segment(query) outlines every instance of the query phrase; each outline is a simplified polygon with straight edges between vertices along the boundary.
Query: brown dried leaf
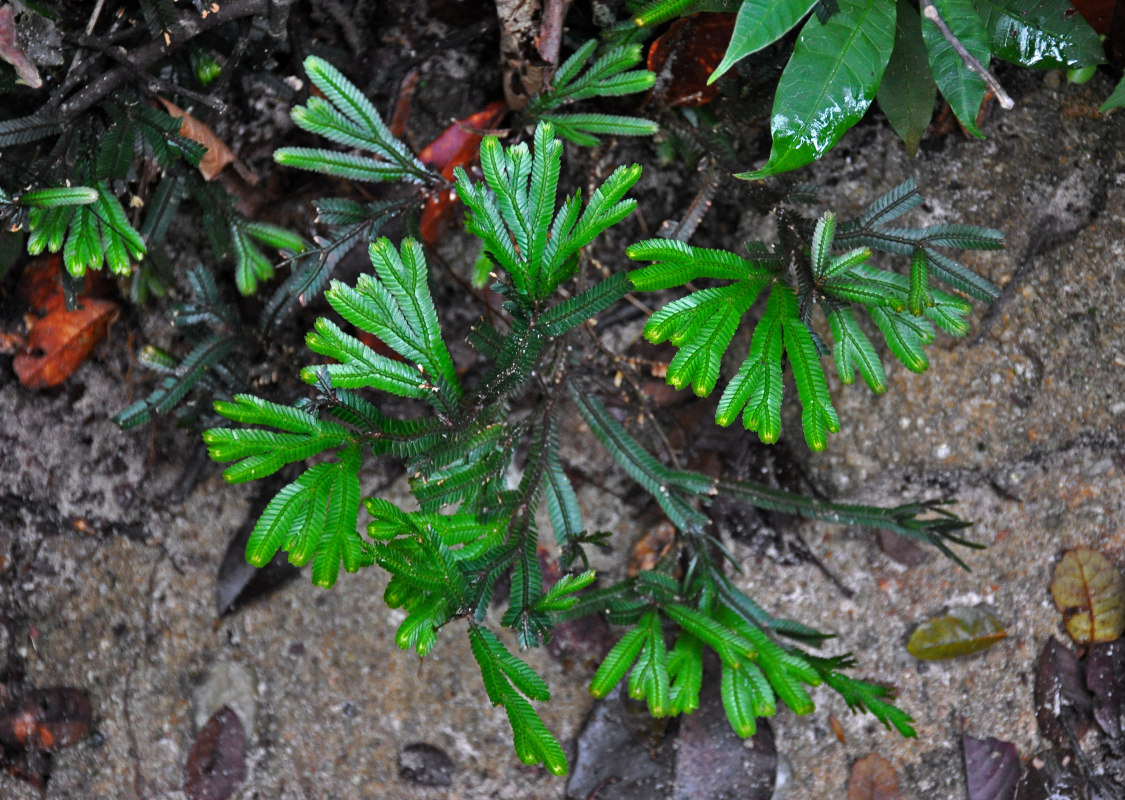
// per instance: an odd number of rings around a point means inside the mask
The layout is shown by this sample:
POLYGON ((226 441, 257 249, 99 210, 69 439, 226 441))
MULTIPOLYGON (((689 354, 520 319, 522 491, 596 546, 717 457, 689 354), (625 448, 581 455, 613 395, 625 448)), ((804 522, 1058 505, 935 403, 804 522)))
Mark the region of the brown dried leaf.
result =
POLYGON ((17 83, 22 83, 36 89, 42 87, 43 83, 36 66, 27 56, 19 45, 17 38, 17 28, 14 17, 14 11, 11 5, 6 4, 0 7, 0 59, 12 65, 16 70, 18 77, 17 83))
POLYGON ((1072 743, 1072 734, 1075 739, 1081 740, 1092 724, 1093 702, 1085 687, 1081 667, 1075 654, 1052 636, 1041 653, 1037 668, 1034 690, 1034 700, 1038 725, 1042 735, 1059 747, 1069 747, 1072 743))
POLYGON ((1066 552, 1055 569, 1051 587, 1056 607, 1063 613, 1067 630, 1074 641, 1080 644, 1115 641, 1125 630, 1125 578, 1100 552, 1080 547, 1066 552))
POLYGON ((1085 683, 1097 706, 1094 712, 1094 717, 1100 728, 1111 738, 1119 738, 1125 731, 1125 638, 1111 643, 1099 643, 1091 646, 1085 665, 1085 683))
POLYGON ((225 800, 231 796, 244 777, 246 748, 245 733, 238 715, 227 706, 222 706, 200 731, 192 748, 185 767, 184 792, 189 800, 225 800))
MULTIPOLYGON (((466 168, 477 160, 482 139, 486 132, 496 126, 508 111, 506 103, 495 101, 480 111, 454 123, 421 151, 418 159, 428 166, 438 169, 447 180, 452 180, 455 167, 466 168)), ((448 189, 440 189, 430 196, 419 223, 420 237, 428 244, 435 244, 441 236, 458 205, 456 193, 448 189)))
POLYGON ((228 164, 233 164, 243 178, 253 185, 257 179, 249 169, 238 160, 231 148, 215 134, 211 128, 166 99, 158 96, 167 113, 174 118, 181 119, 180 135, 198 143, 207 148, 198 166, 200 172, 207 181, 213 180, 228 164))
POLYGON ((21 384, 29 388, 40 389, 57 386, 80 366, 105 336, 109 325, 117 317, 118 307, 113 301, 85 297, 79 299, 79 307, 71 312, 61 306, 55 307, 33 325, 29 334, 27 350, 13 358, 13 368, 21 384))
POLYGON ((885 758, 877 754, 871 754, 859 760, 853 765, 848 781, 847 800, 903 800, 898 785, 898 776, 892 764, 885 758))
POLYGON ((652 95, 669 107, 683 106, 690 107, 704 105, 715 98, 719 91, 718 85, 708 85, 707 81, 722 60, 733 33, 735 16, 728 13, 704 12, 685 17, 672 24, 668 31, 656 39, 648 52, 647 68, 658 76, 652 95))
POLYGON ((648 529, 634 544, 628 564, 626 573, 629 578, 634 577, 641 572, 653 569, 671 550, 676 542, 675 529, 671 522, 665 519, 648 529))
POLYGON ((0 741, 11 748, 48 751, 74 744, 89 735, 92 718, 92 706, 86 694, 78 689, 64 687, 37 690, 27 693, 0 710, 0 741))

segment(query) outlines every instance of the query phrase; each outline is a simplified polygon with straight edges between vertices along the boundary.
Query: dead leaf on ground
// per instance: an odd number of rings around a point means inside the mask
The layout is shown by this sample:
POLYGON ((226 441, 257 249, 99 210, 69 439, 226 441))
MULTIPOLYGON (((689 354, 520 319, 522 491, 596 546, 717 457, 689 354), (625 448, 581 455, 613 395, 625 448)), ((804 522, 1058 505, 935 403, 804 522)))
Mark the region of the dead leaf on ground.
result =
MULTIPOLYGON (((59 252, 34 257, 24 266, 17 285, 17 295, 31 310, 40 315, 44 315, 56 308, 62 307, 65 303, 65 296, 62 284, 62 256, 59 252)), ((81 297, 106 297, 112 290, 113 284, 101 270, 88 270, 82 284, 81 297)))
POLYGON ((990 609, 979 607, 951 607, 946 614, 919 625, 911 636, 907 645, 908 651, 916 657, 925 660, 937 660, 959 657, 983 651, 1008 636, 1002 625, 990 609))
POLYGON ((713 100, 718 94, 718 84, 707 85, 707 81, 721 61, 728 46, 734 29, 735 16, 728 13, 704 12, 677 20, 668 30, 654 41, 649 51, 647 62, 648 70, 658 75, 652 93, 653 97, 670 107, 682 106, 687 107, 701 106, 713 100))
POLYGON ((1094 717, 1100 728, 1111 738, 1119 738, 1125 731, 1125 638, 1111 643, 1100 643, 1092 645, 1085 664, 1085 684, 1095 701, 1096 706, 1094 717))
POLYGON ((670 800, 700 800, 704 798, 737 798, 741 800, 770 800, 777 786, 778 756, 774 735, 768 720, 759 719, 753 739, 743 741, 732 729, 722 703, 717 670, 708 669, 700 696, 700 707, 692 713, 681 717, 676 752, 675 782, 670 800))
POLYGON ((206 150, 198 166, 200 172, 207 181, 213 180, 228 164, 232 165, 242 178, 251 185, 256 185, 258 178, 234 153, 231 149, 210 127, 186 112, 178 106, 162 97, 157 97, 164 107, 167 113, 174 118, 181 119, 180 135, 204 146, 206 150))
POLYGON ((963 734, 962 741, 968 800, 1012 800, 1021 771, 1021 763, 1014 744, 991 737, 983 740, 963 734))
POLYGON ((0 710, 0 743, 15 749, 49 751, 75 744, 89 734, 92 721, 92 707, 89 699, 85 693, 75 688, 59 687, 31 691, 23 695, 0 710))
POLYGON ((29 334, 27 350, 13 358, 13 368, 21 384, 29 388, 42 389, 59 385, 80 366, 104 338, 109 325, 117 317, 118 305, 111 301, 86 297, 80 299, 78 308, 70 312, 63 307, 56 308, 34 323, 29 334))
POLYGON ((1017 787, 1016 800, 1069 800, 1073 798, 1087 798, 1087 782, 1080 768, 1080 763, 1073 753, 1060 750, 1051 750, 1038 753, 1029 760, 1027 770, 1021 778, 1017 787))
POLYGON ((626 570, 627 577, 633 578, 641 572, 653 569, 663 558, 669 554, 676 543, 676 535, 675 528, 670 521, 665 519, 648 529, 634 544, 626 570))
MULTIPOLYGON (((478 160, 480 145, 486 132, 493 128, 502 120, 508 109, 505 103, 497 101, 490 104, 484 109, 452 124, 420 152, 419 158, 421 162, 440 171, 447 180, 452 180, 455 167, 467 168, 478 160)), ((423 241, 432 246, 438 241, 459 203, 454 190, 441 189, 431 195, 423 211, 419 224, 419 231, 423 241)))
POLYGON ((1075 654, 1052 636, 1045 646, 1039 658, 1034 688, 1034 700, 1037 720, 1040 732, 1049 740, 1059 747, 1070 747, 1073 739, 1081 740, 1092 723, 1093 701, 1086 689, 1081 667, 1075 654))
POLYGON ((265 507, 285 482, 275 479, 268 481, 254 498, 244 523, 234 534, 230 540, 216 576, 216 597, 217 613, 221 616, 234 608, 259 596, 269 593, 289 582, 301 572, 298 568, 289 563, 286 552, 279 550, 266 566, 259 568, 252 565, 246 560, 246 546, 255 525, 265 507))
POLYGON ((14 16, 14 8, 10 5, 6 4, 0 7, 0 58, 14 67, 18 76, 17 83, 22 83, 34 89, 42 88, 43 82, 36 66, 27 56, 19 45, 17 35, 17 27, 14 16))
POLYGON ((245 733, 238 715, 227 706, 222 706, 209 720, 199 733, 189 755, 185 769, 184 792, 189 800, 225 800, 234 793, 244 776, 246 750, 245 733))
POLYGON ((1065 552, 1055 569, 1051 589, 1056 606, 1064 616, 1067 631, 1077 644, 1115 641, 1125 630, 1125 577, 1099 552, 1082 547, 1065 552))
POLYGON ((892 764, 885 758, 877 754, 871 754, 860 759, 853 765, 848 781, 847 800, 903 800, 898 785, 898 776, 892 764))

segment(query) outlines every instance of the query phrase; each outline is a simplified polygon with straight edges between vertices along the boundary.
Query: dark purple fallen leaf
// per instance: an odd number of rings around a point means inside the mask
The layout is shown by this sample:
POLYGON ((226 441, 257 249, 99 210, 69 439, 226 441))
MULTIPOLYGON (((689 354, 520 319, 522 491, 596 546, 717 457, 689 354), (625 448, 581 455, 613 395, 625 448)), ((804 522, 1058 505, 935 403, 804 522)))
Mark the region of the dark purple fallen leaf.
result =
POLYGON ((452 775, 455 770, 455 764, 444 751, 428 743, 415 743, 406 746, 400 754, 399 760, 401 777, 414 783, 431 786, 448 786, 452 784, 452 775))
POLYGON ((1094 708, 1093 701, 1085 687, 1081 667, 1075 654, 1052 636, 1046 644, 1039 658, 1034 689, 1036 716, 1041 734, 1058 747, 1070 747, 1073 741, 1081 740, 1090 727, 1094 708))
POLYGON ((254 499, 249 510, 246 522, 237 530, 228 545, 216 577, 216 602, 218 615, 222 616, 236 607, 262 595, 272 592, 297 576, 300 570, 289 563, 285 552, 280 550, 266 566, 258 568, 248 563, 245 556, 246 546, 255 524, 266 506, 283 484, 280 480, 264 487, 254 499))
POLYGON ((699 800, 703 798, 727 798, 741 800, 769 800, 773 794, 777 776, 778 756, 772 729, 766 719, 757 720, 757 730, 749 745, 732 730, 723 707, 719 689, 719 680, 716 676, 705 677, 700 696, 700 707, 694 713, 681 717, 676 754, 675 784, 672 795, 673 800, 699 800))
POLYGON ((884 552, 893 560, 908 567, 916 566, 928 560, 931 554, 908 538, 890 531, 878 530, 878 536, 880 545, 884 552))
POLYGON ((0 742, 11 748, 47 751, 74 744, 89 734, 92 720, 92 709, 90 701, 83 691, 72 688, 49 688, 28 692, 0 710, 0 742))
POLYGON ((1072 753, 1057 750, 1039 752, 1030 760, 1027 770, 1021 778, 1017 787, 1015 800, 1087 800, 1086 783, 1080 770, 1078 762, 1072 753))
POLYGON ((672 785, 675 760, 673 737, 664 735, 663 721, 651 719, 646 704, 629 700, 619 684, 605 699, 594 706, 577 740, 576 755, 567 789, 567 797, 584 800, 596 792, 596 800, 662 800, 667 797, 672 785))
POLYGON ((200 731, 191 750, 185 767, 184 792, 188 800, 225 800, 233 794, 244 776, 246 749, 245 732, 237 714, 227 706, 222 706, 200 731))
POLYGON ((892 764, 885 757, 872 753, 855 762, 849 775, 847 790, 847 800, 903 800, 898 785, 898 776, 892 764))
POLYGON ((993 738, 979 739, 963 734, 962 741, 968 800, 1012 800, 1020 776, 1021 764, 1014 744, 993 738))
POLYGON ((1125 640, 1119 639, 1110 643, 1101 643, 1092 645, 1086 660, 1086 687, 1093 696, 1095 701, 1094 719, 1105 734, 1114 739, 1119 738, 1125 730, 1125 664, 1125 640))

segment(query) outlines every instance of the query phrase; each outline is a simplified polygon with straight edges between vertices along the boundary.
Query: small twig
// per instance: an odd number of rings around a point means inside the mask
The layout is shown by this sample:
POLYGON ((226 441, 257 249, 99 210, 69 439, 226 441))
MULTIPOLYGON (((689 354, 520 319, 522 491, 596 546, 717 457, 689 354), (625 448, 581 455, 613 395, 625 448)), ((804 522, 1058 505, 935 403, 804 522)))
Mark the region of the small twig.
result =
POLYGON ((126 82, 138 69, 142 70, 202 33, 231 21, 251 16, 260 16, 268 11, 270 0, 232 0, 213 12, 208 11, 204 17, 193 11, 187 12, 160 37, 145 44, 127 54, 131 67, 120 66, 100 76, 61 104, 58 117, 64 123, 72 120, 99 102, 126 82))
POLYGON ((920 0, 921 7, 923 16, 932 21, 969 69, 979 75, 986 83, 988 87, 996 97, 1002 108, 1007 109, 1013 108, 1014 102, 995 77, 991 73, 976 57, 971 54, 953 33, 941 16, 932 0, 920 0))
POLYGON ((95 7, 92 12, 85 29, 86 36, 92 34, 104 5, 105 0, 97 0, 95 7))
POLYGON ((226 104, 217 98, 199 93, 150 74, 139 68, 129 59, 127 51, 123 48, 106 44, 97 37, 83 35, 67 39, 80 46, 103 54, 123 65, 127 69, 143 84, 146 90, 156 94, 156 89, 168 94, 177 94, 212 108, 221 114, 226 109, 226 104))
POLYGON ((538 48, 541 56, 549 64, 557 66, 565 17, 570 4, 573 0, 546 0, 539 32, 538 48))

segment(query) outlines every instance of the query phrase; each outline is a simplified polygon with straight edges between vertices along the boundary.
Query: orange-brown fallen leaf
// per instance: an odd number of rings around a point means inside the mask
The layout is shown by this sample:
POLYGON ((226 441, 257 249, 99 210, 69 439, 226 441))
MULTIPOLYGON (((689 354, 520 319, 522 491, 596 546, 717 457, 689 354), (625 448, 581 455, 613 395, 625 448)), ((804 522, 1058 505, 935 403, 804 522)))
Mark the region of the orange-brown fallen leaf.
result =
POLYGON ((92 721, 92 709, 90 700, 82 690, 66 687, 36 690, 28 693, 0 709, 0 742, 10 748, 43 750, 48 751, 75 744, 89 734, 92 721))
POLYGON ((627 568, 627 577, 634 577, 641 572, 654 568, 671 550, 676 543, 675 528, 669 520, 663 520, 653 526, 638 539, 632 550, 627 568))
POLYGON ((853 766, 849 777, 847 791, 847 800, 903 800, 898 785, 898 776, 892 764, 885 758, 877 754, 871 754, 858 760, 853 766))
POLYGON ((1067 631, 1076 643, 1083 644, 1115 641, 1125 632, 1125 578, 1100 552, 1080 547, 1066 552, 1055 569, 1051 585, 1051 591, 1057 608, 1064 616, 1067 631))
POLYGON ((163 97, 158 97, 168 114, 174 118, 181 119, 180 135, 198 143, 207 148, 198 166, 200 172, 207 181, 213 180, 228 164, 232 165, 242 178, 251 185, 256 185, 258 177, 238 158, 227 144, 215 134, 211 128, 163 97))
POLYGON ((79 308, 68 312, 64 306, 56 307, 35 323, 29 332, 27 350, 13 358, 13 368, 21 384, 29 388, 40 389, 57 386, 73 373, 105 337, 109 324, 117 317, 118 304, 107 300, 86 297, 79 300, 79 308))
POLYGON ((668 30, 654 41, 649 51, 647 62, 647 68, 658 76, 651 95, 669 107, 683 106, 692 107, 706 104, 718 96, 719 86, 706 84, 712 73, 722 60, 733 33, 735 14, 704 12, 677 20, 668 30))
MULTIPOLYGON (((454 123, 422 150, 418 159, 428 166, 438 169, 446 179, 452 180, 455 167, 467 168, 477 160, 481 142, 485 133, 497 125, 507 112, 507 104, 497 101, 490 104, 483 110, 454 123)), ((423 241, 432 246, 439 239, 458 204, 455 191, 442 189, 431 195, 424 209, 419 224, 419 232, 423 241)))

